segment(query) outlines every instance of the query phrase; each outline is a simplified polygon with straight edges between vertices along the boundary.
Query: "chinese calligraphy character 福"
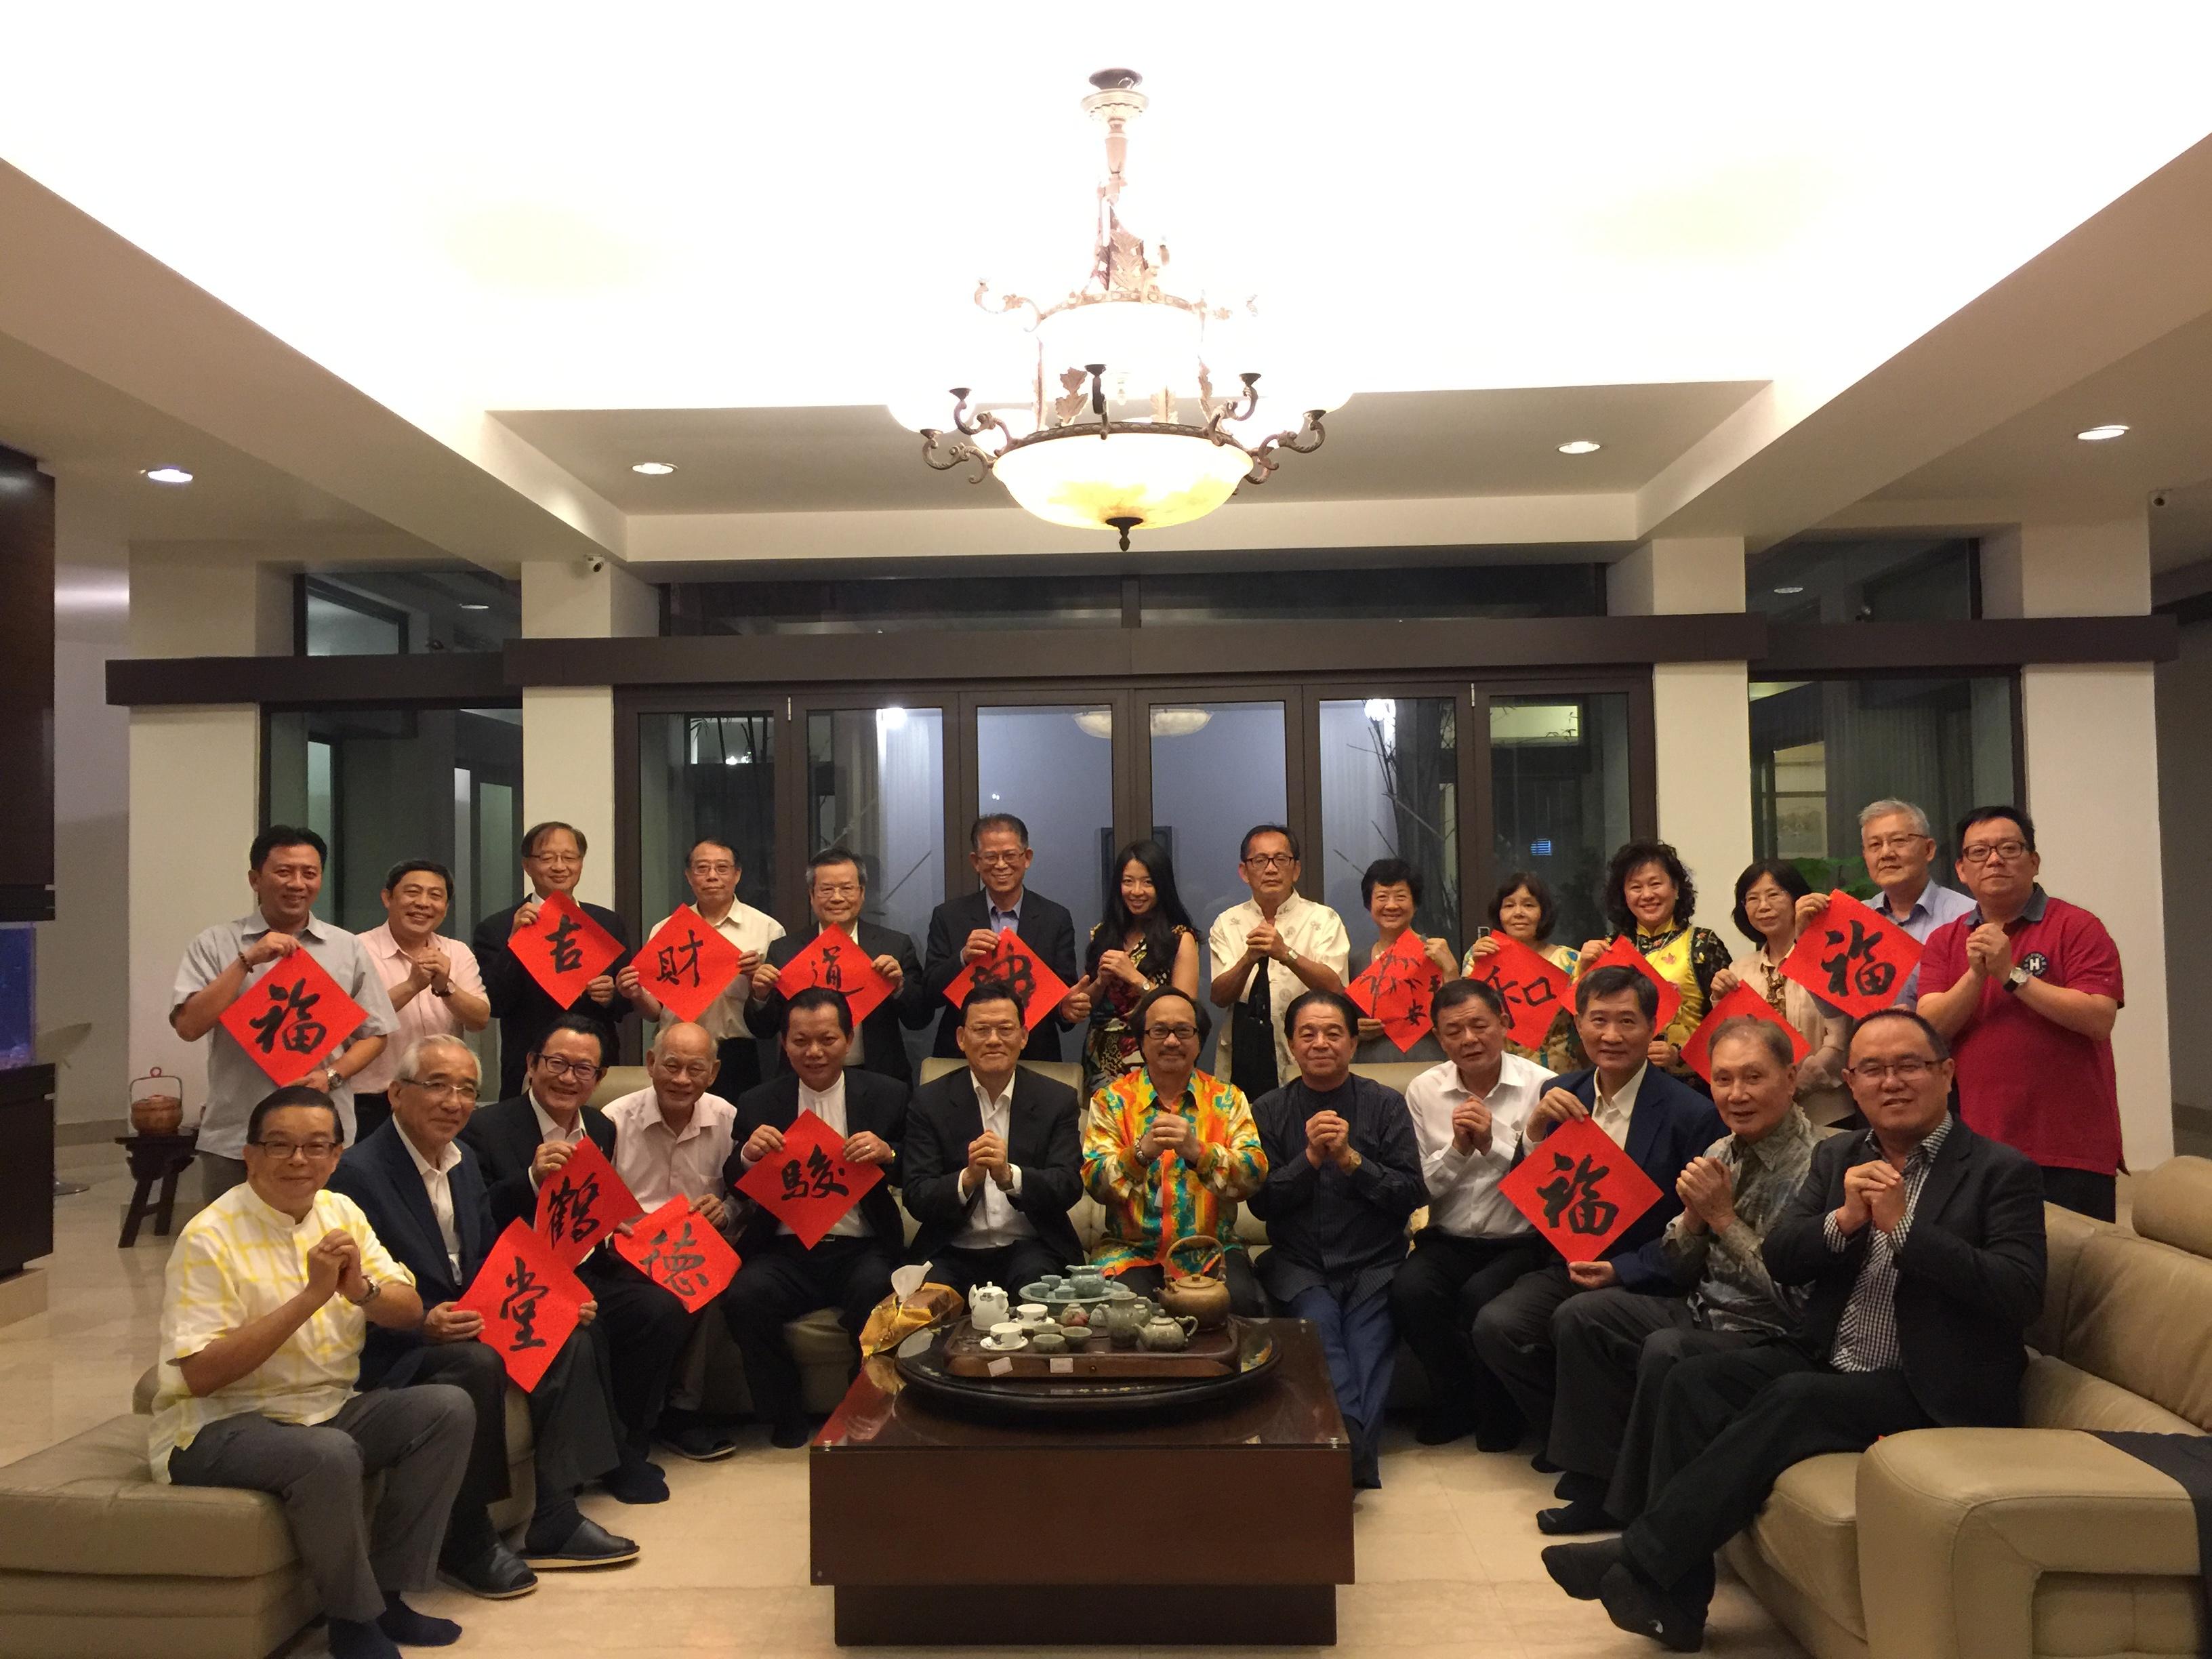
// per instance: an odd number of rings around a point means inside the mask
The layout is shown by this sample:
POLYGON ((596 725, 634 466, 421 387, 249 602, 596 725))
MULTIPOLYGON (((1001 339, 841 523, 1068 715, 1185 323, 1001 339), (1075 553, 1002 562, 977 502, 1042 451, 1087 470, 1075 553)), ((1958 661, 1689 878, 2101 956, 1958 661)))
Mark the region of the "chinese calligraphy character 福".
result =
POLYGON ((271 1003, 268 1009, 248 1023, 257 1033, 256 1044, 264 1054, 271 1053, 280 1039, 286 1052, 298 1054, 317 1053, 329 1038, 325 1024, 311 1018, 311 1012, 321 998, 307 992, 304 984, 295 981, 285 986, 270 986, 267 990, 271 1003))
POLYGON ((1594 1168, 1587 1153, 1577 1163, 1556 1152, 1553 1156, 1558 1171, 1551 1181, 1536 1188, 1536 1195, 1542 1200, 1547 1226, 1557 1227, 1564 1224, 1570 1232, 1600 1237, 1611 1230, 1619 1214, 1619 1206, 1601 1195, 1597 1185, 1610 1171, 1610 1164, 1594 1168))
POLYGON ((1897 964, 1881 959, 1881 935, 1869 933, 1863 922, 1854 919, 1850 922, 1848 943, 1842 929, 1831 928, 1823 935, 1826 945, 1842 947, 1833 955, 1820 957, 1819 965, 1828 975, 1830 994, 1839 998, 1854 993, 1862 997, 1878 997, 1888 994, 1898 976, 1897 964))

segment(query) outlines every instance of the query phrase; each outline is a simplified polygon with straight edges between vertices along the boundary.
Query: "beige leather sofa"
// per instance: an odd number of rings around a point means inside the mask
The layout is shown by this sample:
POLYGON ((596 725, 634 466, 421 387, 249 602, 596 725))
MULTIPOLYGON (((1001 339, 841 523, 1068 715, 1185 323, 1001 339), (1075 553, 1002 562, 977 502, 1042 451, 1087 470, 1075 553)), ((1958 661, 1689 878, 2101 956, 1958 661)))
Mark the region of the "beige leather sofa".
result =
POLYGON ((1726 1551, 1736 1572, 1820 1659, 2025 1659, 2025 1656, 2170 1656, 2212 1651, 2192 1504, 2179 1485, 2153 1468, 2093 1437, 2098 1430, 2203 1434, 2212 1428, 2212 1160, 2179 1157, 2132 1181, 2132 1232, 2048 1207, 2049 1282, 2023 1393, 2024 1429, 1930 1429, 1887 1437, 1864 1455, 1814 1458, 1787 1472, 1758 1518, 1726 1551))

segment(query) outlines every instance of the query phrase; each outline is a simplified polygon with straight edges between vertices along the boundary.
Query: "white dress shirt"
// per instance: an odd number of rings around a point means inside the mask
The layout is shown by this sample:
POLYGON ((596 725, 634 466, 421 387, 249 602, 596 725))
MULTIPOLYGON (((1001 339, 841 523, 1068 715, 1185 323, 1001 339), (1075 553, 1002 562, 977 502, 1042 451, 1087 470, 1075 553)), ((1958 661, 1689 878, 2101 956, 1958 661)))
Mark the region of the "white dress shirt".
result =
POLYGON ((458 1142, 449 1142, 434 1164, 425 1156, 395 1119, 394 1127, 422 1178, 456 1281, 460 1274, 460 1250, 449 1177, 463 1159, 458 1142))
MULTIPOLYGON (((1285 946, 1294 954, 1329 967, 1341 981, 1349 981, 1350 941, 1341 920, 1334 909, 1292 892, 1285 898, 1273 920, 1285 946)), ((1279 1079, 1294 1079, 1299 1072, 1283 1024, 1290 1004, 1309 988, 1291 967, 1280 962, 1270 962, 1268 988, 1279 1079)), ((1220 914, 1209 931, 1208 951, 1217 975, 1243 956, 1249 934, 1266 918, 1256 900, 1249 900, 1220 914)), ((1225 1035, 1218 1047, 1212 1074, 1223 1081, 1231 1080, 1232 1042, 1225 1035)), ((1239 979, 1235 1002, 1240 1004, 1252 987, 1249 972, 1239 979)), ((1258 971, 1263 963, 1253 963, 1250 971, 1258 971)))
MULTIPOLYGON (((525 1097, 529 1102, 538 1123, 541 1143, 557 1142, 574 1146, 587 1138, 583 1112, 580 1108, 573 1127, 563 1128, 557 1125, 540 1103, 537 1102, 533 1092, 526 1088, 525 1097)), ((533 1162, 529 1179, 534 1190, 540 1183, 533 1162)))
POLYGON ((1640 1065, 1620 1089, 1608 1096, 1600 1089, 1597 1073, 1592 1074, 1593 1100, 1592 1115, 1598 1127, 1618 1146, 1625 1149, 1629 1135, 1634 1105, 1648 1068, 1648 1063, 1640 1065))
MULTIPOLYGON (((1036 1234, 1033 1224, 1014 1205, 1012 1198, 1021 1191, 1022 1173, 1018 1166, 1009 1164, 1010 1188, 1003 1192, 995 1179, 987 1175, 981 1177, 982 1194, 964 1229, 951 1241, 956 1248, 966 1249, 997 1249, 1036 1234)), ((994 1097, 970 1071, 969 1075, 985 1132, 995 1133, 1005 1142, 1010 1133, 1011 1112, 1015 1079, 1010 1077, 1003 1091, 994 1097)))
MULTIPOLYGON (((847 1120, 845 1078, 842 1073, 828 1092, 817 1093, 803 1082, 799 1082, 798 1107, 799 1113, 812 1112, 842 1137, 851 1133, 847 1120)), ((871 1237, 872 1231, 862 1215, 857 1203, 830 1229, 825 1236, 837 1237, 871 1237)), ((793 1231, 786 1224, 779 1223, 778 1232, 787 1236, 793 1231)))
POLYGON ((1498 1182, 1511 1170, 1515 1149, 1528 1114, 1553 1080, 1553 1073, 1528 1059, 1508 1053, 1502 1056, 1498 1082, 1480 1102, 1492 1114, 1490 1150, 1462 1154, 1455 1145, 1451 1118, 1456 1105, 1474 1096, 1449 1060, 1420 1073, 1407 1085, 1406 1098, 1420 1152, 1422 1172, 1430 1199, 1430 1224, 1455 1237, 1494 1238, 1531 1234, 1534 1227, 1498 1190, 1498 1182))
MULTIPOLYGON (((785 936, 785 927, 771 916, 743 903, 733 902, 728 914, 718 922, 698 917, 741 953, 750 952, 764 961, 769 944, 785 936)), ((739 974, 703 1012, 697 1023, 719 1041, 737 1037, 757 1036, 747 1020, 747 1003, 750 990, 750 975, 739 974)), ((655 1034, 678 1020, 673 1012, 665 1009, 655 1034)), ((663 921, 662 926, 684 911, 680 909, 663 921)), ((696 915, 696 907, 683 907, 696 915)))
POLYGON ((722 1172, 732 1148, 735 1109, 728 1101, 708 1092, 698 1098, 680 1133, 669 1126, 652 1087, 616 1099, 603 1109, 616 1128, 615 1168, 628 1188, 648 1212, 680 1194, 693 1201, 705 1196, 725 1197, 722 1172))

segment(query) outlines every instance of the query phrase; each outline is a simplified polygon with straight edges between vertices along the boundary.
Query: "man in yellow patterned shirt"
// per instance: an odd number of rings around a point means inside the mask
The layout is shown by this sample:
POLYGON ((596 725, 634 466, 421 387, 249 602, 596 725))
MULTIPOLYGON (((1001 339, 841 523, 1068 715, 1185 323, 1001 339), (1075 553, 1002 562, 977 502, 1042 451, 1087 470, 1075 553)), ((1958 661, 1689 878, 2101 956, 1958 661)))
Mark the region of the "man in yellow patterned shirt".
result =
POLYGON ((459 1638, 460 1626, 410 1608, 400 1592, 431 1586, 448 1513, 465 1472, 475 1414, 468 1395, 446 1383, 354 1394, 367 1324, 411 1330, 422 1323, 422 1306, 406 1271, 391 1259, 352 1200, 323 1189, 343 1144, 339 1114, 326 1094, 298 1086, 278 1089, 252 1110, 244 1151, 248 1180, 212 1202, 183 1229, 167 1268, 150 1455, 155 1478, 179 1484, 266 1491, 283 1502, 301 1561, 327 1613, 331 1659, 396 1659, 398 1644, 444 1646, 459 1638), (380 1472, 385 1480, 373 1521, 364 1522, 362 1478, 380 1472))

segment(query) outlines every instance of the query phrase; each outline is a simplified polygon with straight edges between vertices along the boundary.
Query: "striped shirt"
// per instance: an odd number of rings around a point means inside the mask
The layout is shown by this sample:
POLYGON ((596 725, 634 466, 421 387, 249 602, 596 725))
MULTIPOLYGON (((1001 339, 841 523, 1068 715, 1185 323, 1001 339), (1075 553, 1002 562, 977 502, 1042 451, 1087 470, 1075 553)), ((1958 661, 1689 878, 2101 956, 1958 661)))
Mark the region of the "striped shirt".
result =
MULTIPOLYGON (((1904 1212, 1896 1227, 1887 1234, 1869 1223, 1870 1243, 1838 1325, 1830 1361, 1838 1371, 1864 1372, 1897 1369, 1904 1363, 1896 1322, 1897 1254, 1904 1248, 1929 1171, 1955 1120, 1948 1115, 1909 1156, 1902 1173, 1905 1193, 1904 1212)), ((1831 1250, 1841 1254, 1850 1243, 1832 1211, 1824 1224, 1824 1237, 1831 1250)))
POLYGON ((1084 1185, 1105 1212, 1100 1236, 1091 1259, 1110 1272, 1160 1261, 1167 1247, 1184 1237, 1207 1236, 1230 1249, 1243 1249, 1236 1231, 1238 1202, 1260 1185, 1268 1168, 1254 1117, 1244 1096, 1232 1083, 1194 1072, 1176 1108, 1161 1104, 1146 1067, 1124 1073, 1096 1091, 1087 1114, 1082 1139, 1084 1185), (1138 1157, 1138 1145, 1158 1113, 1179 1109, 1194 1131, 1184 1153, 1164 1154, 1147 1164, 1138 1157))
POLYGON ((279 1310, 307 1286, 307 1253, 332 1230, 349 1232, 360 1246, 362 1271, 368 1280, 413 1285, 412 1275, 386 1253, 361 1209, 349 1199, 327 1190, 319 1192, 306 1218, 296 1223, 241 1183, 204 1208, 183 1228, 166 1268, 149 1456, 155 1479, 167 1482, 169 1455, 210 1423, 251 1412, 285 1424, 315 1425, 334 1417, 354 1391, 368 1322, 365 1311, 335 1294, 296 1329, 259 1368, 209 1395, 193 1396, 176 1363, 200 1352, 216 1340, 279 1310))

